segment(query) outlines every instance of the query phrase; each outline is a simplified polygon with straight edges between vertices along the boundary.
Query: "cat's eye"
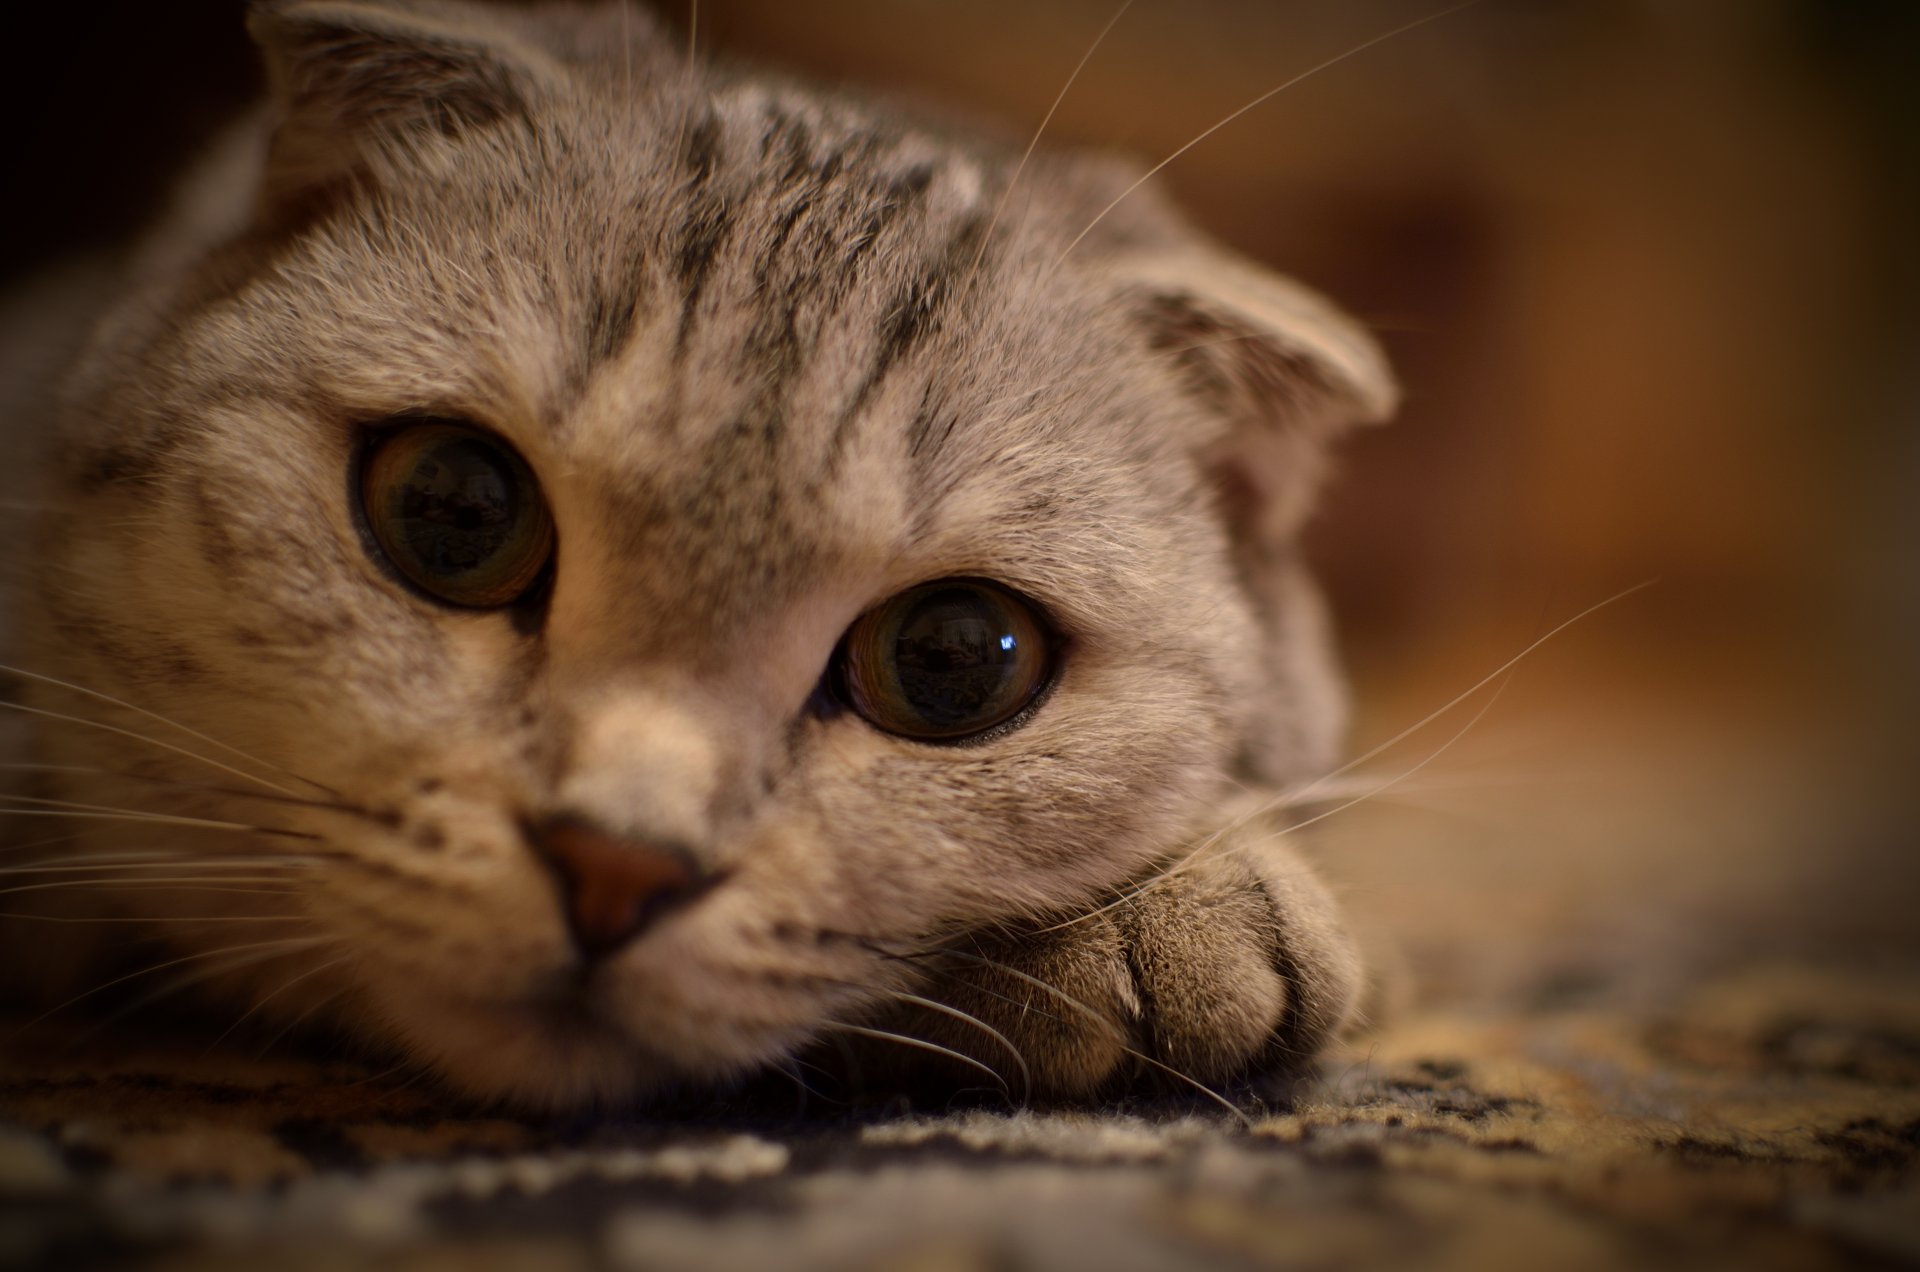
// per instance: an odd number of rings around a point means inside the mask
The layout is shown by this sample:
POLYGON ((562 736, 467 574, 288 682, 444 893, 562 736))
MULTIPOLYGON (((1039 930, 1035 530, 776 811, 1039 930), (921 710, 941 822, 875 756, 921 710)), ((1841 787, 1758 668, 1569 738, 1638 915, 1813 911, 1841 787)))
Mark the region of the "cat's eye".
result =
POLYGON ((1048 629, 1028 601, 1006 588, 981 580, 953 579, 926 584, 901 593, 862 616, 848 631, 836 655, 835 678, 842 697, 866 720, 886 732, 927 741, 958 741, 1007 722, 1032 703, 1046 685, 1054 663, 1048 629))
POLYGON ((451 605, 476 608, 504 607, 521 598, 539 581, 553 553, 555 536, 552 519, 533 474, 521 456, 489 433, 455 422, 423 421, 405 425, 371 442, 361 467, 360 493, 365 523, 382 552, 403 577, 426 594, 451 605))

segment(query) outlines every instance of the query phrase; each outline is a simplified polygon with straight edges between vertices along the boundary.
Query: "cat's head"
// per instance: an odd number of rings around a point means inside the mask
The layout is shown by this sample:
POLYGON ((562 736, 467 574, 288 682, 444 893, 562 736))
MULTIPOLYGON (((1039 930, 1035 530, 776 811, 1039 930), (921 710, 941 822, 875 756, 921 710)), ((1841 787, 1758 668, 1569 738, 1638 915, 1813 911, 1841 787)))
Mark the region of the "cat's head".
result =
POLYGON ((103 823, 86 845, 191 854, 213 883, 129 894, 189 951, 228 947, 273 1014, 323 1011, 474 1092, 560 1106, 753 1067, 868 1005, 901 979, 898 955, 945 934, 1088 906, 1177 851, 1238 781, 1306 779, 1330 759, 1342 712, 1319 607, 1293 549, 1334 431, 1388 411, 1393 393, 1371 341, 1321 300, 1197 238, 1143 188, 1111 161, 1039 156, 1015 177, 1016 152, 778 81, 694 67, 639 14, 620 8, 541 12, 312 0, 256 8, 278 112, 264 158, 218 163, 71 381, 29 666, 176 723, 40 684, 37 702, 126 732, 47 721, 48 757, 125 776, 63 775, 60 797, 222 824, 103 823))

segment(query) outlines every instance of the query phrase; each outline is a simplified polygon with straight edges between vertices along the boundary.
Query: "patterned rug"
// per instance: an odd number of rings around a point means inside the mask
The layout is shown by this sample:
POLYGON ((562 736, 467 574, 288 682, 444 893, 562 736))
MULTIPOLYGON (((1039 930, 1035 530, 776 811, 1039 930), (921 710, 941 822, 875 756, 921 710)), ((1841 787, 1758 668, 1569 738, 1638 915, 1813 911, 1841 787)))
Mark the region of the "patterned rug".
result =
POLYGON ((1628 1010, 1570 984, 1517 1012, 1422 1011, 1337 1058, 1285 1103, 1247 1101, 1244 1121, 1200 1100, 1086 1110, 844 1108, 798 1091, 645 1120, 528 1123, 453 1107, 432 1091, 344 1063, 250 1058, 193 1044, 0 1027, 0 1266, 29 1268, 304 1269, 866 1268, 891 1272, 1043 1268, 1658 1267, 1815 1268, 1920 1264, 1920 998, 1904 985, 1781 966, 1713 980, 1663 1008, 1628 1010))

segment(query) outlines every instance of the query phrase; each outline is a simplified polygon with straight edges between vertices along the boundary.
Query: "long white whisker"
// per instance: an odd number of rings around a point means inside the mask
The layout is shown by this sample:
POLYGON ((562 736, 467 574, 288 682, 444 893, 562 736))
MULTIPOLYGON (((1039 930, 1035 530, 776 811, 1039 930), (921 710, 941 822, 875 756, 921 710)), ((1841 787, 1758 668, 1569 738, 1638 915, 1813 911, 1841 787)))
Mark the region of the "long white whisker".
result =
MULTIPOLYGON (((161 999, 173 996, 207 980, 259 964, 300 952, 296 950, 262 950, 245 954, 227 963, 193 970, 176 976, 167 983, 138 996, 117 1009, 101 1017, 82 1033, 76 1041, 89 1037, 124 1017, 161 999)), ((315 938, 323 943, 333 943, 331 938, 315 938)))
MULTIPOLYGON (((1141 885, 1092 910, 1036 931, 1036 935, 1053 932, 1091 919, 1130 902, 1155 885, 1193 866, 1206 850, 1230 834, 1280 808, 1313 802, 1321 788, 1388 750, 1452 710, 1496 680, 1507 675, 1520 662, 1563 631, 1601 609, 1654 585, 1658 580, 1650 579, 1625 589, 1583 609, 1541 635, 1448 702, 1399 733, 1303 787, 1259 804, 1202 838, 1193 849, 1141 885)), ((1461 731, 1400 777, 1414 774, 1454 744, 1484 716, 1498 697, 1497 692, 1461 731)), ((1366 795, 1346 802, 1338 807, 1283 828, 1279 833, 1291 833, 1364 801, 1366 795)), ((1400 779, 1388 780, 1388 788, 1400 779)))
MULTIPOLYGON (((122 870, 158 869, 246 868, 289 867, 306 862, 290 862, 283 859, 247 857, 175 858, 160 854, 112 855, 104 863, 18 866, 0 868, 0 875, 94 874, 122 870)), ((54 859, 63 862, 75 862, 74 856, 54 859)), ((90 863, 94 861, 92 854, 83 854, 90 863)))
POLYGON ((344 956, 319 965, 297 975, 266 995, 256 1000, 254 1004, 216 1037, 206 1049, 209 1054, 247 1020, 253 1016, 274 999, 307 979, 319 974, 348 961, 352 955, 344 956))
POLYGON ((70 809, 28 808, 0 807, 0 816, 67 818, 130 822, 151 825, 169 825, 270 835, 316 841, 319 836, 297 831, 260 827, 239 823, 161 814, 83 811, 70 809))
MULTIPOLYGON (((1036 934, 1049 933, 1082 923, 1127 904, 1195 868, 1207 849, 1257 817, 1290 805, 1271 800, 1251 813, 1204 837, 1190 852, 1111 901, 1061 922, 1036 930, 1036 934)), ((1290 834, 1372 799, 1404 778, 1415 774, 1441 756, 1476 726, 1498 700, 1506 685, 1503 681, 1501 686, 1475 713, 1462 728, 1417 763, 1396 777, 1322 812, 1279 828, 1274 833, 1278 835, 1290 834)))
MULTIPOLYGON (((1081 1001, 1042 980, 1004 963, 982 956, 948 948, 931 952, 980 964, 1020 980, 1077 1010, 1110 1030, 1114 1029, 1112 1023, 1081 1001)), ((1118 1045, 1122 1052, 1171 1076, 1192 1088, 1234 1116, 1245 1129, 1252 1129, 1252 1121, 1246 1114, 1223 1095, 1174 1067, 1120 1041, 1118 1045)))
MULTIPOLYGON (((338 990, 320 999, 303 1010, 264 1043, 256 1054, 255 1059, 263 1057, 272 1047, 315 1013, 337 1001, 349 992, 350 986, 343 986, 338 990)), ((408 1062, 403 1061, 401 1065, 396 1065, 386 1073, 396 1072, 408 1062)), ((387 1074, 375 1075, 383 1078, 387 1074)), ((348 1085, 360 1085, 360 1082, 348 1085)))
POLYGON ((190 758, 248 781, 254 782, 289 796, 295 794, 283 786, 188 749, 136 732, 103 722, 65 714, 10 701, 0 701, 0 707, 25 713, 113 733, 190 758))
POLYGON ((1234 1116, 1244 1130, 1253 1130, 1253 1120, 1242 1110, 1219 1092, 1173 1066, 1123 1043, 1121 1050, 1132 1057, 1178 1080, 1234 1116))
POLYGON ((1011 1091, 1002 1075, 987 1065, 958 1051, 931 1042, 892 1032, 834 1021, 826 1021, 822 1026, 827 1029, 882 1041, 886 1041, 946 1057, 986 1075, 997 1084, 1011 1102, 1011 1091))
POLYGON ((1031 137, 997 202, 968 273, 977 272, 1007 205, 1044 133, 1075 83, 1104 41, 1135 1, 1123 0, 1082 56, 1059 91, 1031 137))
POLYGON ((1443 743, 1402 773, 1375 789, 1340 803, 1315 815, 1282 827, 1275 833, 1283 835, 1295 832, 1373 799, 1402 780, 1419 772, 1439 758, 1465 737, 1488 713, 1499 699, 1509 681, 1503 681, 1468 721, 1443 743))
POLYGON ((370 810, 338 800, 324 800, 269 792, 253 791, 137 773, 120 772, 95 766, 13 762, 0 763, 0 771, 71 773, 108 777, 113 779, 231 797, 258 800, 306 808, 330 810, 379 819, 370 810))
POLYGON ((1093 219, 1067 246, 1055 263, 1055 269, 1114 208, 1169 165, 1219 130, 1288 89, 1379 44, 1478 4, 1483 0, 1465 0, 1448 8, 1432 13, 1375 36, 1290 78, 1225 116, 1164 158, 1102 209, 1093 219))
MULTIPOLYGON (((0 912, 0 918, 65 924, 108 923, 138 924, 150 927, 161 921, 150 917, 124 916, 72 916, 43 914, 28 912, 0 912)), ((308 916, 282 914, 261 916, 249 915, 179 916, 167 915, 163 921, 170 926, 192 923, 241 923, 312 922, 308 916)))
POLYGON ((1001 1046, 1012 1058, 1022 1076, 1023 1084, 1022 1105, 1030 1100, 1032 1093, 1032 1076, 1023 1054, 1002 1032, 976 1017, 951 1005, 903 991, 887 991, 895 999, 953 1019, 977 1029, 1001 1046))
MULTIPOLYGON (((154 720, 236 757, 302 782, 331 795, 336 795, 331 789, 284 768, 266 761, 163 715, 96 690, 53 677, 0 663, 0 671, 74 692, 154 720)), ((264 784, 288 794, 292 793, 262 778, 236 770, 228 769, 237 775, 264 784)), ((195 756, 208 763, 217 763, 202 756, 195 756)))
POLYGON ((1194 867, 1206 851, 1217 843, 1228 831, 1224 829, 1202 839, 1190 851, 1155 874, 1105 903, 1069 918, 1050 925, 1032 930, 1033 935, 1050 934, 1091 920, 1133 902, 1168 879, 1179 876, 1194 867))
POLYGON ((211 951, 200 951, 132 972, 96 986, 53 1007, 18 1027, 10 1036, 17 1036, 20 1032, 44 1021, 49 1017, 101 992, 132 980, 185 964, 246 951, 324 944, 333 938, 321 937, 290 937, 226 947, 211 951))
POLYGON ((1362 774, 1324 782, 1317 794, 1309 795, 1305 789, 1274 796, 1267 806, 1276 811, 1382 793, 1391 788, 1397 789, 1401 800, 1417 795, 1490 788, 1510 784, 1522 784, 1537 780, 1523 773, 1495 775, 1458 775, 1409 783, 1403 780, 1408 775, 1404 772, 1398 775, 1362 774))
MULTIPOLYGON (((0 793, 0 802, 103 813, 110 813, 153 818, 168 818, 176 815, 149 810, 129 808, 34 796, 0 793)), ((301 833, 297 832, 280 832, 271 827, 252 827, 264 833, 301 833)))
POLYGON ((1529 643, 1466 689, 1435 710, 1393 736, 1332 770, 1301 789, 1296 795, 1303 798, 1318 789, 1323 783, 1342 776, 1393 747, 1447 713, 1504 674, 1532 653, 1570 627, 1599 611, 1656 585, 1659 580, 1655 578, 1637 583, 1583 609, 1559 623, 1529 643))
MULTIPOLYGON (((172 888, 203 889, 210 892, 218 890, 214 885, 249 884, 284 884, 285 880, 268 877, 240 876, 192 876, 166 877, 162 876, 133 879, 67 879, 34 884, 16 885, 0 888, 0 896, 62 889, 99 888, 126 890, 172 888)), ((247 891, 265 894, 296 895, 299 890, 290 886, 270 889, 251 889, 247 891)))
POLYGON ((47 837, 24 843, 0 846, 0 854, 25 852, 40 848, 49 847, 59 844, 70 843, 87 838, 85 832, 47 837))

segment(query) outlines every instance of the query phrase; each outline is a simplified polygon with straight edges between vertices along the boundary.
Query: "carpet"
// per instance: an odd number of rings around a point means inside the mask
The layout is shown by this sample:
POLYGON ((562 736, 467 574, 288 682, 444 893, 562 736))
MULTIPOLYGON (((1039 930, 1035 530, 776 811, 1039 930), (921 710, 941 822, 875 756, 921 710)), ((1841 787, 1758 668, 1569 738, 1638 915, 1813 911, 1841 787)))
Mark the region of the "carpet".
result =
POLYGON ((201 1043, 14 1028, 0 1083, 0 1265, 25 1268, 306 1269, 866 1268, 894 1272, 1037 1268, 1902 1266, 1920 1259, 1920 1004, 1903 984, 1776 966, 1706 982, 1666 1010, 1626 1010, 1571 984, 1522 1011, 1420 1010, 1338 1056, 1282 1103, 1248 1102, 1244 1122, 1202 1101, 1169 1098, 1102 1110, 838 1108, 795 1090, 792 1101, 616 1121, 526 1122, 458 1108, 430 1089, 348 1064, 211 1052, 201 1043))

